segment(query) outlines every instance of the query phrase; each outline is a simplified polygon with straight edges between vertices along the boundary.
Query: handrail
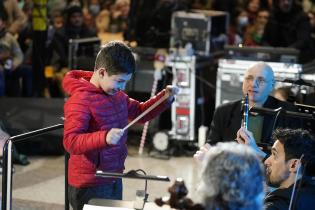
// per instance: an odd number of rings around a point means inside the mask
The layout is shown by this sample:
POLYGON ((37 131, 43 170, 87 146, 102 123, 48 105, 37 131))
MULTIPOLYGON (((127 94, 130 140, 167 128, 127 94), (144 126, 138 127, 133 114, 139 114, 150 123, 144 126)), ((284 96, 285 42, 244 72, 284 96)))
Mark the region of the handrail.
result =
POLYGON ((44 134, 44 133, 55 130, 61 128, 65 127, 64 126, 63 124, 58 124, 44 128, 32 131, 14 136, 13 136, 6 140, 6 141, 3 148, 3 162, 2 183, 2 193, 1 204, 2 210, 11 210, 12 208, 12 144, 28 138, 33 137, 44 134))

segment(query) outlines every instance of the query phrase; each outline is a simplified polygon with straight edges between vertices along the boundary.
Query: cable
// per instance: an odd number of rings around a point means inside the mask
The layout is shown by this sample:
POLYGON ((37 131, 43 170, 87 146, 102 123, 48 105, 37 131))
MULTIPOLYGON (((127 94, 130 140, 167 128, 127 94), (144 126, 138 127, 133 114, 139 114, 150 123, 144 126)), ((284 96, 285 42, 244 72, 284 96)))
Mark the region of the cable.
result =
MULTIPOLYGON (((148 198, 147 187, 147 179, 145 179, 145 186, 144 190, 145 192, 144 203, 146 203, 148 198)), ((139 174, 136 172, 140 172, 139 171, 143 173, 145 175, 147 175, 145 171, 141 169, 137 169, 136 171, 135 169, 136 174, 139 174)))
POLYGON ((273 124, 271 132, 272 131, 274 130, 279 116, 281 112, 282 110, 283 112, 283 108, 281 107, 278 108, 274 110, 277 112, 277 113, 274 119, 274 123, 273 124))
MULTIPOLYGON (((296 174, 294 183, 292 191, 291 196, 290 202, 288 210, 293 210, 294 208, 295 201, 297 197, 295 194, 295 192, 297 181, 299 177, 300 171, 300 169, 302 165, 302 159, 304 156, 304 154, 302 154, 299 160, 299 162, 297 172, 296 174)), ((299 187, 300 188, 296 191, 298 192, 298 190, 300 189, 303 175, 305 173, 302 173, 302 176, 300 182, 299 187)), ((305 171, 304 169, 303 172, 305 171)))

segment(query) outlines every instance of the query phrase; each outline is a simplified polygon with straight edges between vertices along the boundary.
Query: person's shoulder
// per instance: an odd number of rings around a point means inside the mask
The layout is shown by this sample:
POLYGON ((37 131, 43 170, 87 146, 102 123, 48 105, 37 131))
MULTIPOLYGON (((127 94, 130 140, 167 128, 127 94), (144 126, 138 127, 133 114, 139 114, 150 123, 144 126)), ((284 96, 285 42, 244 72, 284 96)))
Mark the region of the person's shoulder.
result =
POLYGON ((233 100, 235 101, 230 101, 222 104, 220 105, 216 108, 217 110, 228 109, 232 108, 239 105, 240 107, 241 103, 241 100, 233 100))
POLYGON ((264 106, 268 108, 277 108, 281 107, 286 110, 291 111, 297 110, 296 106, 294 104, 284 101, 279 100, 273 97, 274 96, 269 96, 264 106))
POLYGON ((265 209, 268 210, 274 210, 278 209, 279 210, 288 209, 289 203, 290 202, 291 190, 288 188, 284 189, 277 189, 273 191, 266 195, 264 202, 265 204, 265 209))

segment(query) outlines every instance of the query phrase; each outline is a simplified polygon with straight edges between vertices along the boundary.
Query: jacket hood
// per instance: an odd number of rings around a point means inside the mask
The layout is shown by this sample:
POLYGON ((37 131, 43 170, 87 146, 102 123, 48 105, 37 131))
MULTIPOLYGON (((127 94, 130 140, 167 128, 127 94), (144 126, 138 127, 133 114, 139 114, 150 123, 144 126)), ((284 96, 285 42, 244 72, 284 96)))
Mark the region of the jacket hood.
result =
POLYGON ((90 80, 93 74, 93 72, 87 71, 77 70, 73 70, 68 72, 63 80, 63 88, 66 93, 70 95, 72 95, 77 92, 88 91, 90 92, 101 93, 103 92, 102 89, 95 87, 91 82, 90 84, 90 80))

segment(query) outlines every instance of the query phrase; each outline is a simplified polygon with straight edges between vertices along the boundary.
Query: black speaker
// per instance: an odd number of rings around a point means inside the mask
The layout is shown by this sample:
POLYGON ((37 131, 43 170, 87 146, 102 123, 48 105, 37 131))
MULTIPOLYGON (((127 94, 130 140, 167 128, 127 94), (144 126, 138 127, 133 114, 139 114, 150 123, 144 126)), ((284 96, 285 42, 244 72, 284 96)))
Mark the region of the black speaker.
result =
MULTIPOLYGON (((58 98, 50 99, 44 98, 0 98, 0 119, 6 130, 11 136, 13 136, 40 129, 57 124, 63 123, 62 116, 63 118, 63 112, 64 98, 58 98)), ((60 129, 48 132, 41 135, 22 140, 18 142, 14 143, 20 153, 31 155, 54 155, 63 154, 63 147, 62 143, 63 137, 63 129, 60 129)))

